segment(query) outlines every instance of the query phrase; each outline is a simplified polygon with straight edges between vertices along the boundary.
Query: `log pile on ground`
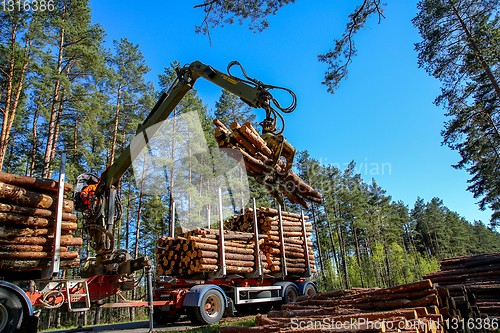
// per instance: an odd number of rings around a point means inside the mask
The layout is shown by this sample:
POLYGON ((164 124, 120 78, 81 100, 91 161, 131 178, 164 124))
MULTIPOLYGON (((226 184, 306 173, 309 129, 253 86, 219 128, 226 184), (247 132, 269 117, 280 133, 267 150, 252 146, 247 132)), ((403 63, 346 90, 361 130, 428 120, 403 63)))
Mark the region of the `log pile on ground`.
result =
POLYGON ((256 321, 257 326, 248 330, 230 326, 221 327, 219 332, 293 332, 405 332, 409 333, 428 332, 485 332, 484 328, 478 329, 479 325, 474 325, 467 327, 468 319, 462 318, 459 314, 449 315, 442 312, 443 306, 448 305, 447 300, 429 279, 385 289, 349 290, 339 290, 321 293, 311 296, 300 296, 296 302, 282 305, 281 310, 270 311, 266 317, 257 314, 256 321), (453 330, 455 322, 457 329, 453 330), (463 330, 462 323, 466 323, 463 330))
POLYGON ((481 314, 500 319, 500 253, 493 253, 481 255, 448 258, 441 261, 440 271, 432 272, 423 277, 429 279, 443 287, 447 288, 454 303, 462 315, 481 312, 481 314))
MULTIPOLYGON (((218 229, 210 229, 200 228, 185 232, 180 228, 176 237, 163 237, 158 240, 156 252, 157 258, 157 275, 190 276, 201 273, 212 273, 218 271, 220 267, 219 253, 220 249, 218 229)), ((228 274, 242 274, 255 272, 256 268, 255 245, 253 229, 253 209, 247 209, 245 213, 228 219, 225 223, 226 228, 224 235, 226 269, 228 274)), ((259 250, 264 274, 280 273, 282 265, 281 246, 278 227, 278 210, 260 207, 257 211, 258 220, 259 250)), ((306 273, 306 260, 301 215, 282 211, 283 235, 287 275, 306 273)), ((305 221, 306 239, 309 250, 309 261, 312 273, 316 273, 312 243, 310 237, 312 230, 311 223, 305 221)))
MULTIPOLYGON (((53 243, 57 204, 58 181, 47 179, 0 173, 0 272, 19 271, 36 271, 49 267, 53 254, 53 243)), ((71 193, 72 185, 65 183, 65 196, 63 204, 61 248, 61 267, 66 268, 79 266, 79 259, 78 252, 70 251, 68 247, 82 245, 82 239, 73 237, 72 232, 77 229, 77 217, 73 213, 73 201, 66 198, 66 193, 71 193)))
MULTIPOLYGON (((254 176, 261 176, 277 177, 285 172, 286 163, 279 158, 277 164, 272 168, 272 164, 274 153, 249 122, 247 122, 242 125, 236 122, 232 123, 229 129, 225 126, 216 118, 213 122, 216 126, 215 136, 220 148, 230 148, 224 150, 229 156, 238 160, 243 159, 249 175, 254 176)), ((293 203, 298 204, 309 209, 309 205, 305 200, 317 203, 321 203, 321 194, 306 183, 296 174, 291 170, 288 175, 279 181, 278 190, 293 203)), ((266 185, 266 187, 272 196, 276 198, 279 196, 276 189, 266 185)))

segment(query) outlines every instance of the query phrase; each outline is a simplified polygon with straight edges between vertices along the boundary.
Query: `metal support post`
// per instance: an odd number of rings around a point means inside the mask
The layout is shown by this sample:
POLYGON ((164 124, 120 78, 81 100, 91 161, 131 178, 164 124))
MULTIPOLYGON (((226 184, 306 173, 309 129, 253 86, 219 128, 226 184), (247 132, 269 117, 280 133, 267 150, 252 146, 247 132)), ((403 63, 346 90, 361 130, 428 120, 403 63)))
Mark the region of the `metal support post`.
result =
POLYGON ((258 226, 257 215, 257 211, 255 198, 253 198, 253 218, 254 230, 255 252, 256 261, 258 276, 263 282, 263 274, 262 259, 260 254, 259 237, 258 226))
POLYGON ((306 276, 310 276, 311 274, 311 270, 309 256, 309 251, 307 235, 306 231, 304 213, 302 209, 301 210, 301 217, 302 229, 304 245, 305 255, 306 271, 304 275, 306 276))
POLYGON ((170 223, 170 237, 174 237, 175 233, 175 208, 176 210, 175 203, 175 202, 176 201, 172 202, 172 209, 170 223))
POLYGON ((313 220, 314 229, 316 234, 316 238, 318 249, 319 258, 321 271, 324 279, 325 279, 325 274, 323 261, 322 256, 321 244, 320 242, 318 229, 315 210, 315 205, 316 204, 312 203, 311 208, 312 208, 313 220))
POLYGON ((153 294, 152 277, 151 266, 147 266, 145 267, 146 271, 147 283, 148 301, 148 305, 149 323, 149 332, 153 332, 153 314, 154 310, 153 303, 153 294))
POLYGON ((225 254, 224 233, 223 217, 222 208, 222 192, 220 187, 218 190, 218 202, 219 224, 219 234, 220 256, 220 271, 222 276, 226 278, 226 269, 225 254))
POLYGON ((208 229, 211 229, 211 224, 210 220, 211 218, 210 213, 211 213, 210 209, 210 205, 208 205, 207 210, 207 217, 208 229))
POLYGON ((278 219, 279 227, 278 225, 279 230, 279 234, 280 248, 282 265, 281 266, 282 272, 281 270, 282 275, 282 279, 285 279, 287 275, 287 266, 285 249, 284 240, 283 228, 282 215, 281 205, 278 205, 278 213, 279 221, 278 219))
POLYGON ((54 234, 53 255, 52 259, 51 272, 50 276, 54 277, 59 274, 60 266, 60 248, 61 234, 62 218, 64 199, 65 170, 66 154, 63 152, 61 155, 61 159, 59 179, 58 194, 57 203, 56 220, 54 234))

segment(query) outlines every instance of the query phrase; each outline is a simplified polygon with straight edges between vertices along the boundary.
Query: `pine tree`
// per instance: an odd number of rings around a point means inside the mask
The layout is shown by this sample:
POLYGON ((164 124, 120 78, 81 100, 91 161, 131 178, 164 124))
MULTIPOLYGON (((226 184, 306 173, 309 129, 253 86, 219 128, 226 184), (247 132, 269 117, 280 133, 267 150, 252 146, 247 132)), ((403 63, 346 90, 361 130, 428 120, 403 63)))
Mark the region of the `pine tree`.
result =
POLYGON ((51 173, 51 168, 59 138, 61 121, 67 106, 67 101, 71 99, 74 92, 73 88, 76 81, 87 78, 89 74, 86 70, 95 66, 100 66, 103 62, 100 44, 103 39, 104 32, 99 25, 92 25, 90 11, 87 0, 64 1, 49 14, 49 23, 47 27, 47 40, 49 49, 53 50, 52 61, 44 64, 44 71, 49 73, 45 81, 51 91, 50 95, 46 95, 48 128, 42 176, 49 177, 51 173))
POLYGON ((476 198, 481 198, 479 203, 481 210, 488 206, 494 211, 490 222, 494 224, 500 217, 500 185, 498 181, 500 174, 499 164, 500 158, 499 152, 500 134, 498 130, 499 119, 496 110, 500 105, 500 89, 499 80, 500 60, 498 56, 500 45, 500 23, 498 9, 500 2, 496 0, 475 1, 465 0, 451 0, 443 1, 421 0, 418 5, 419 13, 412 21, 418 29, 424 41, 416 44, 420 66, 443 83, 442 93, 434 103, 444 106, 450 119, 447 123, 443 132, 444 142, 451 148, 459 151, 462 159, 453 167, 467 170, 472 176, 469 188, 476 198))
POLYGON ((146 106, 140 104, 144 101, 143 97, 148 95, 154 95, 154 89, 151 83, 146 83, 144 76, 151 70, 146 64, 139 46, 134 44, 124 38, 119 41, 114 40, 114 47, 115 55, 109 60, 109 65, 113 73, 111 79, 111 83, 108 88, 111 93, 113 106, 113 112, 112 121, 109 127, 113 129, 111 137, 110 145, 108 149, 109 160, 108 165, 114 163, 115 152, 125 138, 119 138, 123 130, 118 127, 126 128, 129 123, 134 122, 134 117, 138 121, 145 118, 147 114, 146 110, 152 108, 152 100, 147 101, 146 106))
POLYGON ((41 22, 46 14, 34 11, 19 11, 17 5, 11 10, 4 11, 0 13, 0 81, 0 85, 2 92, 0 95, 0 109, 3 115, 1 123, 2 126, 0 134, 0 170, 2 170, 9 143, 11 143, 10 136, 13 124, 18 117, 17 113, 23 104, 23 99, 27 94, 27 82, 33 69, 34 62, 44 43, 41 37, 41 22))

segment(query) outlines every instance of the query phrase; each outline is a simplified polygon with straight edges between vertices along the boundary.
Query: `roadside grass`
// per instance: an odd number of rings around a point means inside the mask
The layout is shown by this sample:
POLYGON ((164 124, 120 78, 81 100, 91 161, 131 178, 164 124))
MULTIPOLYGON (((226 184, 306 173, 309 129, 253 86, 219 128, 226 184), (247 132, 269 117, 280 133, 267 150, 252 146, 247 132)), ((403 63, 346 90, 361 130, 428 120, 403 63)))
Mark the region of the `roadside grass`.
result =
MULTIPOLYGON (((217 324, 206 326, 195 328, 197 329, 186 330, 183 332, 194 333, 218 333, 221 326, 242 326, 251 327, 256 326, 255 321, 255 316, 251 318, 250 318, 240 321, 226 321, 224 320, 217 324)), ((159 330, 159 332, 165 332, 167 331, 163 331, 159 330)))

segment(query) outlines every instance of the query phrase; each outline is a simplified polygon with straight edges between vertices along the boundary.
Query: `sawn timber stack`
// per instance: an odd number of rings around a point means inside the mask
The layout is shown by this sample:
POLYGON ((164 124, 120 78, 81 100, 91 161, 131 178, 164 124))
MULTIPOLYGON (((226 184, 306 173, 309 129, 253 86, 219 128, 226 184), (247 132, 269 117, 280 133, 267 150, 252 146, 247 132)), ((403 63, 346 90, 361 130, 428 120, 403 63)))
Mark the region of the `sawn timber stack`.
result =
MULTIPOLYGON (((0 275, 8 275, 13 272, 26 271, 40 271, 50 265, 53 254, 53 243, 57 204, 58 181, 47 179, 30 177, 4 173, 0 173, 0 275)), ((73 213, 73 201, 66 198, 66 193, 70 193, 73 186, 65 182, 61 234, 62 232, 60 252, 62 268, 78 267, 79 263, 79 257, 78 252, 69 250, 69 246, 82 246, 82 239, 73 237, 72 233, 77 229, 77 216, 73 213)))
POLYGON ((213 121, 216 126, 215 136, 220 148, 228 148, 224 150, 227 155, 237 160, 243 160, 249 175, 254 177, 260 182, 264 184, 271 195, 278 199, 280 191, 292 204, 298 204, 307 209, 310 207, 306 200, 315 203, 321 203, 322 198, 321 193, 315 190, 291 170, 288 175, 284 175, 286 166, 282 159, 278 159, 274 168, 272 165, 274 154, 251 124, 247 122, 242 125, 236 122, 232 123, 229 129, 217 119, 213 121))

